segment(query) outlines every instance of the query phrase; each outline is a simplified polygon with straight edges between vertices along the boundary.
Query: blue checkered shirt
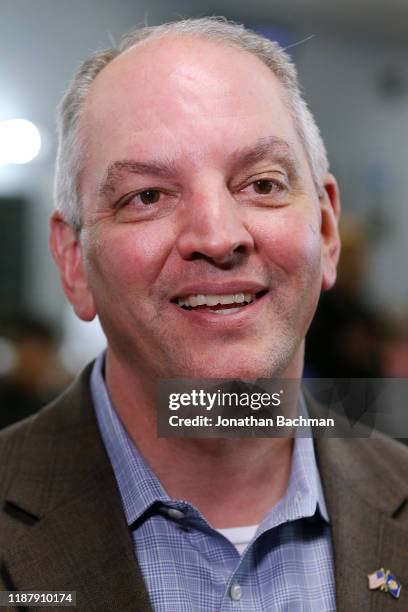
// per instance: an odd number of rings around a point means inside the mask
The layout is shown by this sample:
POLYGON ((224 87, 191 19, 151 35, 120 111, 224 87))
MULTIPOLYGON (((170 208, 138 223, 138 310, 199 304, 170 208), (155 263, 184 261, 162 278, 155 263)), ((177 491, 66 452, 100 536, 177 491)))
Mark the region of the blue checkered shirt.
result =
POLYGON ((96 361, 91 378, 91 388, 98 424, 119 488, 127 523, 132 534, 134 550, 155 612, 261 612, 265 611, 294 612, 323 612, 335 610, 335 590, 330 527, 311 437, 295 439, 290 478, 286 494, 270 511, 260 525, 244 553, 240 555, 234 545, 209 524, 197 508, 185 500, 171 499, 140 454, 124 428, 111 402, 103 377, 104 354, 96 361))

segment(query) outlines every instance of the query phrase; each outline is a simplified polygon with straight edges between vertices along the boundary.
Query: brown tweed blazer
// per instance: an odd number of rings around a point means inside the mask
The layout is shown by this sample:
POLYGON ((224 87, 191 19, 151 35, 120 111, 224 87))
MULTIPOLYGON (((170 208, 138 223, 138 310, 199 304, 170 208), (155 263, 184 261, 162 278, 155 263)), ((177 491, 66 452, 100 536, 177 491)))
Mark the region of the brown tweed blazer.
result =
MULTIPOLYGON (((35 416, 0 433, 0 590, 71 590, 77 592, 77 612, 143 612, 151 609, 141 573, 133 552, 132 543, 112 469, 100 438, 93 410, 88 381, 90 365, 61 398, 35 416)), ((339 612, 388 611, 408 611, 408 449, 382 436, 378 439, 316 439, 316 450, 332 527, 335 568, 337 607, 339 612), (367 574, 382 566, 392 570, 403 585, 400 600, 395 600, 387 593, 368 590, 367 574)))

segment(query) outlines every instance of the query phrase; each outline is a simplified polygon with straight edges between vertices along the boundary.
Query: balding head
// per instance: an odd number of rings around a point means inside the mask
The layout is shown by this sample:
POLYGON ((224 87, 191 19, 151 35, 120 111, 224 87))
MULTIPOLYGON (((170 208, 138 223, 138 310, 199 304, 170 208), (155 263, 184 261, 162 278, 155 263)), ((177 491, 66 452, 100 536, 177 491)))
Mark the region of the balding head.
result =
MULTIPOLYGON (((87 153, 85 136, 81 129, 81 120, 90 87, 97 75, 120 55, 126 54, 135 47, 146 44, 147 40, 158 39, 165 39, 184 38, 186 50, 192 38, 200 38, 217 42, 234 49, 244 50, 254 55, 266 65, 276 76, 283 86, 286 102, 295 122, 295 127, 305 150, 317 191, 322 192, 324 178, 328 169, 326 152, 317 127, 300 93, 297 80, 296 70, 288 55, 275 43, 240 26, 219 18, 203 18, 176 22, 159 26, 137 29, 124 36, 117 49, 108 49, 95 54, 85 61, 74 78, 59 108, 58 122, 59 142, 55 188, 56 207, 61 211, 67 221, 76 228, 81 227, 81 174, 87 153)), ((151 80, 153 74, 147 74, 147 80, 151 80)), ((140 86, 143 87, 143 82, 140 74, 140 86)))

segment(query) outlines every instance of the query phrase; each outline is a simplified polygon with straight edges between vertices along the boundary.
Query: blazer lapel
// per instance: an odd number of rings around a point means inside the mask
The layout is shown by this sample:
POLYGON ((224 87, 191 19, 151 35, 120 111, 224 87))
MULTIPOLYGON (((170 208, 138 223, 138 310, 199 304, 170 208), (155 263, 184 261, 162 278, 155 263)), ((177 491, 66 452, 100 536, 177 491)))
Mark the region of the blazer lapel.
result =
POLYGON ((86 611, 96 610, 147 611, 151 609, 140 571, 135 558, 123 513, 117 503, 116 493, 108 483, 100 481, 86 492, 65 505, 52 511, 31 528, 26 536, 19 540, 5 556, 5 566, 15 589, 58 590, 71 590, 77 592, 76 609, 86 611))
POLYGON ((125 518, 115 479, 98 432, 88 388, 88 370, 57 405, 46 409, 34 420, 23 450, 20 472, 7 496, 6 509, 15 518, 30 517, 30 521, 21 521, 18 540, 4 555, 4 573, 13 589, 60 590, 77 591, 77 609, 88 612, 94 610, 151 611, 150 603, 133 549, 131 537, 125 518))
POLYGON ((331 522, 336 584, 336 598, 338 612, 348 612, 352 610, 380 611, 408 609, 408 525, 399 523, 397 519, 398 509, 403 508, 407 495, 405 485, 390 471, 385 477, 384 470, 376 469, 375 462, 370 466, 370 458, 380 459, 382 448, 376 446, 379 441, 374 439, 354 440, 321 438, 316 440, 317 456, 331 522), (367 575, 382 567, 391 570, 403 586, 400 597, 397 601, 389 594, 379 590, 369 591, 367 575), (371 450, 365 454, 361 449, 371 445, 371 450), (374 473, 368 477, 371 468, 374 473))

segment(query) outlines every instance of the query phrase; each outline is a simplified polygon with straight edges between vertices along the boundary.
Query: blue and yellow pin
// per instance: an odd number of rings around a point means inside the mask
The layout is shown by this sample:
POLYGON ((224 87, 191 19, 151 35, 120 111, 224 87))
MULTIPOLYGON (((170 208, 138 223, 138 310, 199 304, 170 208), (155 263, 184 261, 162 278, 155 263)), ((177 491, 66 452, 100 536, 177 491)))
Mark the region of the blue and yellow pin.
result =
POLYGON ((370 590, 379 589, 384 592, 388 592, 395 598, 399 598, 401 590, 401 585, 396 578, 394 574, 392 574, 390 570, 385 570, 384 568, 380 568, 380 569, 368 575, 369 587, 370 590))

